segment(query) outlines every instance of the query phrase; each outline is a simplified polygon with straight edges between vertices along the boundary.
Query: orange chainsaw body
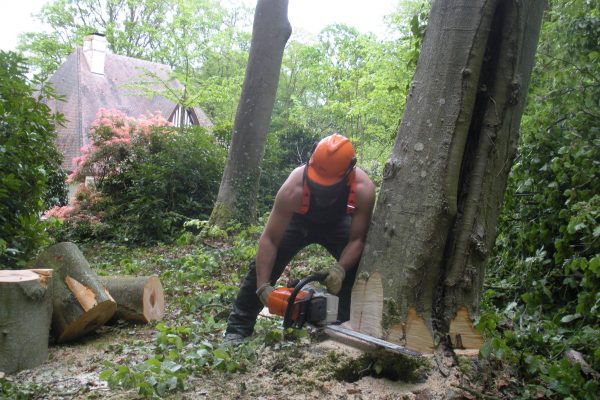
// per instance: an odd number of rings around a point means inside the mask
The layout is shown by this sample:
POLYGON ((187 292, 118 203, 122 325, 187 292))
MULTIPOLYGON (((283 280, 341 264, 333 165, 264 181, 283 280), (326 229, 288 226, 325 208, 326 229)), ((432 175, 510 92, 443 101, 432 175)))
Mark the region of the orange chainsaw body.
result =
MULTIPOLYGON (((285 316, 288 305, 289 299, 291 295, 295 288, 276 288, 269 296, 267 302, 268 309, 271 314, 275 314, 281 316, 285 316)), ((297 293, 296 300, 297 301, 308 298, 310 295, 310 293, 306 291, 302 290, 297 293)), ((299 308, 300 308, 299 304, 294 304, 291 316, 292 320, 296 320, 298 316, 299 308)))
POLYGON ((301 328, 307 322, 313 325, 322 325, 331 323, 337 321, 338 307, 338 297, 321 291, 316 290, 312 287, 307 290, 301 290, 308 282, 321 279, 321 275, 311 275, 298 283, 294 288, 289 287, 279 288, 272 291, 267 300, 267 306, 270 313, 284 317, 283 327, 301 328))

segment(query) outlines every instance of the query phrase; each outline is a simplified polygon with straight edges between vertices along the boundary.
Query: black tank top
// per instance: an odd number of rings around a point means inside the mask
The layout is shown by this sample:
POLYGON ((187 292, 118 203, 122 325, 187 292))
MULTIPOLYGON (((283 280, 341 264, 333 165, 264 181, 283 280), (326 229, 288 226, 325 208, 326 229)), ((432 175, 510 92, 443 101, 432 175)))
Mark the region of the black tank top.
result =
POLYGON ((306 214, 295 213, 299 219, 303 219, 311 223, 318 224, 326 224, 338 221, 345 217, 347 215, 347 206, 350 189, 348 185, 344 185, 343 188, 333 204, 325 206, 319 206, 315 198, 315 195, 311 192, 310 197, 310 201, 308 210, 306 214))

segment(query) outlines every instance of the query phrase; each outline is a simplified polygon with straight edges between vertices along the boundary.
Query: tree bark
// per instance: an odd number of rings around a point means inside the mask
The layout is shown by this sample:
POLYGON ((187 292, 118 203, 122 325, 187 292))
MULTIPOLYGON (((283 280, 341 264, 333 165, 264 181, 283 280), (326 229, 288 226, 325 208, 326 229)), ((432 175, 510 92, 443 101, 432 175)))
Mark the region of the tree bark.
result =
POLYGON ((161 320, 164 314, 165 308, 164 292, 159 278, 155 276, 144 277, 124 276, 109 276, 107 277, 99 277, 99 281, 108 291, 117 303, 117 308, 112 320, 122 320, 136 322, 146 323, 153 321, 161 320))
POLYGON ((53 303, 52 332, 58 343, 62 343, 74 340, 96 329, 106 323, 114 315, 117 305, 110 295, 102 286, 83 255, 75 244, 68 242, 63 242, 50 247, 40 254, 34 263, 34 268, 50 268, 54 270, 53 288, 53 303))
POLYGON ((46 361, 48 357, 48 342, 52 313, 52 289, 51 285, 52 275, 52 270, 0 270, 0 372, 11 374, 21 370, 35 367, 46 361))
POLYGON ((258 188, 260 173, 260 163, 263 157, 267 134, 275 99, 284 49, 291 32, 291 27, 287 18, 288 0, 258 0, 255 12, 251 45, 244 83, 236 115, 228 158, 215 205, 210 218, 211 223, 222 226, 231 220, 253 223, 256 219, 256 211, 258 188))
POLYGON ((381 289, 370 292, 366 299, 381 299, 384 311, 366 325, 357 316, 363 315, 364 304, 353 301, 352 328, 362 331, 378 329, 383 337, 419 351, 432 351, 440 341, 450 338, 454 347, 478 348, 483 341, 472 327, 471 319, 477 314, 482 290, 485 262, 495 239, 495 230, 509 171, 515 156, 519 125, 524 105, 545 4, 543 0, 506 1, 500 0, 438 0, 433 3, 425 39, 392 154, 385 166, 384 177, 371 229, 360 266, 355 291, 375 280, 381 289))

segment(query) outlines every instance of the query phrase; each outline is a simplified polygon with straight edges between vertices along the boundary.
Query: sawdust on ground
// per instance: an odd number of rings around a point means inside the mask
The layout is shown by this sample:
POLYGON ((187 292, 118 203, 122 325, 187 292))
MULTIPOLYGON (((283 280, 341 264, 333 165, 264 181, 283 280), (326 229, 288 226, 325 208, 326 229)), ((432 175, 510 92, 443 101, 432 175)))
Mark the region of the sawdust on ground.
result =
MULTIPOLYGON (((366 376, 353 383, 337 380, 335 374, 337 366, 361 355, 360 351, 330 340, 315 343, 308 339, 301 343, 292 343, 282 347, 263 348, 263 353, 258 355, 256 364, 246 372, 230 374, 215 372, 205 375, 193 376, 188 380, 185 391, 173 394, 168 398, 181 399, 312 399, 316 398, 339 399, 427 399, 469 398, 458 394, 454 386, 460 382, 460 376, 456 369, 449 368, 445 378, 438 368, 433 368, 421 382, 409 383, 366 376)), ((110 390, 105 382, 99 379, 99 374, 104 368, 104 361, 118 362, 112 347, 133 340, 153 341, 153 328, 142 326, 134 326, 126 328, 107 327, 75 344, 51 346, 49 360, 39 367, 16 374, 13 379, 22 384, 35 384, 44 390, 39 399, 84 399, 95 398, 130 399, 139 397, 135 390, 110 390)), ((126 359, 127 354, 118 356, 126 359)))

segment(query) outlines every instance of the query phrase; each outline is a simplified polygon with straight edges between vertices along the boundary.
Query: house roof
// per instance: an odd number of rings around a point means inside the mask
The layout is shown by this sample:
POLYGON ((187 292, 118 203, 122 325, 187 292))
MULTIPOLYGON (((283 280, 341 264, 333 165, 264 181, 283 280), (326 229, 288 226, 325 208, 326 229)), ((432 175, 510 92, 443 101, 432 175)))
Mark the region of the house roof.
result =
MULTIPOLYGON (((67 122, 65 127, 57 127, 57 145, 65 157, 63 167, 70 172, 74 167, 72 159, 80 155, 80 148, 88 142, 87 134, 100 108, 117 109, 132 117, 146 116, 160 112, 164 118, 169 118, 176 107, 175 103, 161 96, 155 95, 148 97, 133 89, 124 87, 128 84, 145 82, 147 90, 152 85, 157 92, 164 90, 160 83, 148 83, 151 79, 145 76, 146 73, 154 74, 174 88, 182 88, 178 81, 169 81, 171 69, 166 65, 114 54, 106 53, 104 67, 104 75, 95 74, 91 72, 83 50, 79 46, 67 59, 49 80, 58 95, 64 96, 64 101, 53 100, 48 103, 52 110, 65 114, 67 122)), ((210 129, 213 124, 200 108, 196 107, 193 111, 200 125, 210 129)))

